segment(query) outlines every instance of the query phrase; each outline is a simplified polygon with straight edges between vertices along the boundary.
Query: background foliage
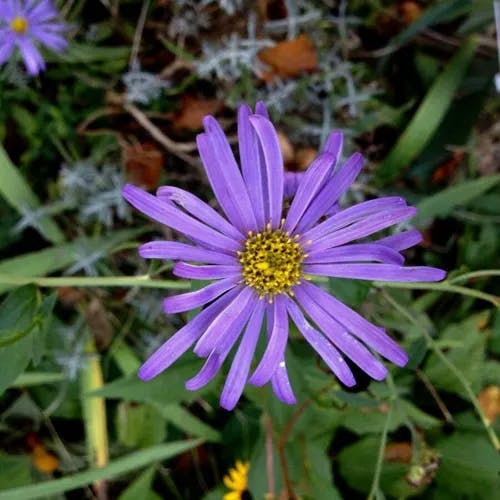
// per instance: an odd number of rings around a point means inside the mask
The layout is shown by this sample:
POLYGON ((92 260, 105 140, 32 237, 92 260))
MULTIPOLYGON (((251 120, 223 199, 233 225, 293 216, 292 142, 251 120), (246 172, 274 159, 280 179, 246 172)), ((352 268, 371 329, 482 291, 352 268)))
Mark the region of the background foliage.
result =
POLYGON ((354 498, 493 499, 499 487, 500 331, 498 264, 500 208, 499 102, 493 84, 497 61, 492 1, 486 0, 399 1, 213 0, 72 0, 58 4, 70 27, 70 50, 59 56, 47 52, 48 70, 37 79, 28 79, 17 59, 0 68, 0 367, 0 499, 32 498, 217 499, 226 492, 221 478, 237 459, 249 462, 248 498, 354 498), (357 149, 366 155, 369 164, 345 201, 359 201, 374 196, 398 192, 421 209, 413 222, 424 232, 424 243, 407 255, 412 263, 436 265, 450 272, 447 281, 437 284, 371 284, 332 279, 323 285, 373 321, 388 328, 409 352, 411 362, 403 369, 392 367, 387 382, 373 382, 358 373, 359 384, 348 391, 323 367, 294 330, 286 360, 299 402, 294 408, 282 405, 266 390, 251 388, 232 414, 218 408, 221 379, 193 394, 182 383, 197 370, 199 360, 188 356, 147 385, 134 376, 142 360, 187 319, 161 314, 161 297, 192 285, 171 279, 169 263, 151 265, 136 256, 137 245, 165 230, 133 215, 119 194, 125 180, 151 188, 167 183, 187 188, 206 199, 211 196, 193 142, 204 114, 215 113, 234 137, 234 110, 241 101, 265 100, 279 129, 288 170, 303 170, 332 127, 343 130, 347 139, 346 155, 357 149))

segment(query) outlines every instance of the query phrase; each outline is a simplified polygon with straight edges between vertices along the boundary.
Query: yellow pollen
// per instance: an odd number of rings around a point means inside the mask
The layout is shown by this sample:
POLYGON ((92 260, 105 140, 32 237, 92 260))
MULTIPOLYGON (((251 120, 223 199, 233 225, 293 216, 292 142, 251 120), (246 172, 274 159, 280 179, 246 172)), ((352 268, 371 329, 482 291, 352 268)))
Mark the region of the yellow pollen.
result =
POLYGON ((10 25, 11 29, 16 33, 22 34, 26 32, 28 29, 28 22, 26 18, 22 17, 16 17, 11 21, 10 25))
POLYGON ((299 283, 302 276, 302 264, 304 257, 301 245, 281 229, 272 230, 268 227, 264 231, 249 236, 245 242, 243 250, 237 254, 243 269, 243 279, 246 284, 254 288, 261 298, 265 297, 271 302, 275 294, 288 293, 292 287, 299 283))

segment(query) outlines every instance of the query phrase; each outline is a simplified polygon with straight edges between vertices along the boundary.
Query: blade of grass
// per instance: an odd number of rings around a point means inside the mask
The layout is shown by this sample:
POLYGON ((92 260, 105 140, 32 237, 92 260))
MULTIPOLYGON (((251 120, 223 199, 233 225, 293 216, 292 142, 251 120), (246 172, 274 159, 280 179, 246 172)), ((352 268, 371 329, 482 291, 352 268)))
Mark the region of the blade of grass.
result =
POLYGON ((198 446, 204 441, 201 440, 186 440, 173 442, 159 445, 135 452, 123 457, 116 459, 103 468, 92 469, 59 479, 42 482, 26 486, 0 491, 0 500, 27 500, 56 495, 78 488, 99 480, 109 480, 155 462, 165 460, 198 446))
POLYGON ((80 238, 68 243, 29 253, 0 261, 0 294, 12 287, 32 282, 32 280, 44 275, 61 270, 78 261, 81 257, 82 250, 90 254, 99 251, 104 254, 110 254, 123 243, 128 241, 142 233, 143 229, 138 230, 126 230, 116 231, 113 235, 100 238, 80 238))
MULTIPOLYGON (((105 402, 104 398, 96 397, 85 397, 88 392, 102 388, 103 384, 103 376, 99 356, 96 350, 93 339, 89 339, 85 348, 86 356, 86 363, 80 374, 81 401, 84 420, 87 449, 87 457, 89 462, 96 468, 103 468, 108 464, 109 460, 107 424, 105 402)), ((94 481, 94 488, 98 498, 102 498, 106 497, 106 484, 103 479, 94 481)))
POLYGON ((500 182, 500 174, 497 174, 463 182, 458 185, 447 188, 434 195, 427 197, 417 205, 418 213, 413 221, 416 225, 427 219, 437 216, 445 216, 451 213, 455 207, 465 205, 470 201, 478 197, 496 185, 500 182))
POLYGON ((474 54, 477 43, 473 38, 468 38, 460 49, 451 60, 432 86, 405 130, 394 147, 377 170, 377 178, 380 183, 386 183, 395 179, 407 165, 413 161, 422 151, 425 146, 432 137, 445 115, 455 95, 457 89, 463 78, 467 68, 474 54))
POLYGON ((27 284, 33 284, 42 287, 47 287, 49 288, 58 287, 135 287, 169 289, 191 289, 191 282, 179 282, 171 280, 160 280, 152 279, 149 275, 129 276, 91 277, 47 277, 49 278, 30 276, 17 276, 6 274, 0 274, 0 285, 5 285, 11 287, 21 286, 27 284))
MULTIPOLYGON (((1 144, 0 147, 0 193, 7 202, 17 211, 23 216, 27 210, 35 210, 40 207, 40 201, 30 187, 19 171, 12 163, 1 144)), ((37 221, 37 228, 42 235, 49 241, 56 244, 59 244, 65 241, 65 236, 52 218, 47 215, 41 215, 37 221)))

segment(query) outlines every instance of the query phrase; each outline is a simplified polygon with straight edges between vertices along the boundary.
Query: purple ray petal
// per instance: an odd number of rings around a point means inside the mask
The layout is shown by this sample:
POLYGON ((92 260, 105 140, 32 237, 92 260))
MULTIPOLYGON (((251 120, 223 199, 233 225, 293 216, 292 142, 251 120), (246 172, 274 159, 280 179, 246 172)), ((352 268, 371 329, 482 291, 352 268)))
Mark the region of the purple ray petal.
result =
POLYGON ((297 232, 302 233, 311 228, 323 215, 327 213, 330 209, 351 185, 359 173, 363 165, 363 157, 358 153, 354 153, 346 162, 331 178, 323 187, 317 196, 304 213, 297 227, 297 232))
POLYGON ((297 191, 299 185, 304 175, 304 172, 290 172, 286 171, 284 174, 284 193, 283 195, 285 200, 292 199, 295 195, 297 191))
POLYGON ((239 294, 214 321, 210 324, 201 338, 199 339, 194 348, 194 353, 201 357, 207 357, 214 349, 221 354, 226 344, 225 339, 231 338, 231 334, 238 325, 239 320, 243 317, 249 314, 249 310, 255 303, 259 299, 254 290, 249 287, 239 287, 241 290, 239 294))
POLYGON ((141 379, 146 381, 151 379, 166 369, 188 350, 191 346, 202 334, 205 331, 206 327, 234 298, 236 291, 232 290, 217 300, 202 311, 194 318, 171 337, 159 348, 152 354, 139 370, 138 375, 141 379))
POLYGON ((285 294, 275 296, 273 305, 267 306, 273 310, 272 318, 273 316, 272 328, 265 351, 258 365, 249 380, 250 383, 256 386, 262 386, 270 380, 277 368, 279 364, 284 358, 285 351, 288 338, 288 322, 286 306, 288 298, 285 294))
POLYGON ((406 208, 396 209, 389 213, 377 214, 372 215, 347 227, 331 233, 323 237, 313 241, 307 250, 310 255, 317 252, 342 245, 351 241, 365 237, 410 218, 414 216, 416 212, 415 207, 404 207, 406 208))
POLYGON ((256 132, 260 142, 264 158, 266 172, 267 186, 267 197, 269 201, 270 219, 271 225, 273 229, 277 229, 280 225, 282 214, 282 206, 284 187, 284 171, 282 155, 278 137, 275 129, 269 120, 259 115, 252 115, 249 119, 256 132))
POLYGON ((264 300, 258 300, 255 306, 240 344, 226 379, 220 399, 220 405, 227 410, 232 410, 236 405, 242 394, 247 381, 250 368, 253 357, 262 326, 265 304, 264 300))
POLYGON ((334 157, 333 167, 334 169, 340 157, 342 151, 343 143, 343 133, 340 131, 332 131, 329 135, 324 145, 323 152, 331 153, 334 157))
POLYGON ((165 313, 169 314, 191 310, 201 306, 213 300, 228 290, 236 286, 237 282, 237 278, 226 278, 206 286, 198 290, 166 298, 163 302, 163 306, 165 313))
POLYGON ((315 253, 313 257, 307 257, 304 261, 305 264, 322 264, 340 262, 379 261, 385 263, 402 265, 404 261, 404 257, 395 250, 387 246, 375 243, 361 243, 341 246, 315 253))
POLYGON ((133 206, 144 214, 157 221, 198 241, 201 241, 209 246, 220 249, 226 253, 238 251, 242 246, 239 242, 216 231, 184 213, 170 204, 160 200, 154 196, 132 185, 128 184, 123 187, 122 193, 125 199, 133 206))
POLYGON ((251 201, 248 195, 248 192, 235 159, 225 135, 217 121, 212 116, 206 116, 203 121, 206 132, 205 136, 208 147, 210 148, 211 156, 205 158, 204 164, 210 180, 215 176, 219 177, 223 180, 226 196, 231 198, 233 211, 227 216, 236 227, 245 233, 251 230, 255 230, 257 225, 251 201))
POLYGON ((249 118, 252 113, 251 109, 246 105, 241 105, 238 111, 238 137, 240 157, 243 178, 247 188, 250 199, 253 205, 257 224, 257 230, 263 230, 267 222, 266 217, 266 204, 264 200, 263 185, 263 178, 264 168, 263 159, 260 153, 258 139, 255 131, 251 125, 249 118))
POLYGON ((279 364, 273 375, 271 379, 272 388, 274 393, 278 398, 281 401, 286 404, 292 405, 297 402, 290 383, 284 358, 279 364))
POLYGON ((263 101, 258 101, 256 104, 255 110, 255 114, 262 116, 267 119, 270 120, 269 112, 268 111, 266 106, 263 101))
POLYGON ((2 42, 0 46, 0 65, 6 62, 11 56, 15 46, 15 41, 14 37, 9 34, 6 30, 0 30, 0 37, 5 37, 2 42))
POLYGON ((420 232, 416 229, 412 229, 407 231, 402 232, 377 240, 376 243, 384 245, 394 249, 398 251, 402 251, 420 243, 422 240, 422 236, 420 232))
POLYGON ((256 306, 257 302, 250 300, 236 317, 234 321, 226 330, 224 337, 219 346, 210 353, 203 367, 194 377, 187 381, 185 385, 188 390, 196 390, 210 382, 222 365, 236 342, 249 318, 256 306))
POLYGON ((224 234, 238 241, 244 239, 244 235, 206 203, 201 200, 187 191, 173 186, 162 186, 157 191, 157 196, 161 201, 173 202, 180 206, 192 216, 224 234))
POLYGON ((59 35, 37 26, 30 29, 30 34, 43 44, 57 52, 61 52, 67 48, 68 42, 63 37, 59 35))
POLYGON ((346 264, 319 264, 303 265, 304 273, 334 277, 367 280, 391 281, 400 282, 425 282, 440 281, 445 278, 446 274, 443 270, 431 267, 420 266, 412 267, 406 267, 390 264, 375 264, 350 263, 346 264))
POLYGON ((219 355, 215 351, 209 355, 209 356, 199 372, 193 377, 185 382, 186 389, 193 391, 197 390, 209 383, 217 373, 222 365, 224 361, 223 356, 219 355))
POLYGON ((16 41, 19 48, 27 70, 29 74, 34 76, 38 74, 41 70, 45 69, 45 63, 39 51, 35 46, 28 38, 24 37, 18 37, 16 41))
POLYGON ((178 277, 189 279, 208 280, 224 278, 241 278, 241 266, 235 265, 221 265, 199 266, 187 264, 183 262, 177 262, 173 268, 173 274, 178 277))
POLYGON ((182 243, 170 241, 153 241, 144 244, 139 247, 139 255, 144 258, 148 259, 152 258, 174 260, 183 260, 201 262, 211 264, 234 265, 238 265, 238 258, 222 253, 216 251, 212 251, 182 243))
POLYGON ((327 236, 328 234, 348 226, 356 222, 361 221, 361 222, 369 216, 382 215, 407 206, 403 198, 399 197, 386 197, 367 201, 360 203, 338 212, 334 215, 316 226, 302 235, 302 240, 315 240, 327 236))
POLYGON ((34 24, 35 23, 41 23, 50 19, 53 19, 57 17, 58 13, 53 3, 45 0, 43 0, 35 5, 33 9, 27 13, 29 21, 34 24))
POLYGON ((305 311, 324 333, 333 344, 337 346, 339 350, 347 356, 364 371, 373 378, 377 380, 382 380, 387 375, 387 370, 383 364, 373 356, 373 354, 355 338, 348 333, 326 310, 322 308, 306 293, 306 289, 301 286, 293 288, 298 302, 305 311))
POLYGON ((337 299, 320 288, 309 283, 304 283, 300 285, 313 300, 324 309, 330 311, 333 317, 348 330, 371 348, 390 361, 399 366, 405 366, 408 360, 408 357, 401 347, 391 338, 387 335, 383 329, 374 325, 350 308, 337 299))
POLYGON ((313 328, 305 318, 299 307, 291 299, 287 305, 289 313, 295 324, 306 340, 320 356, 342 383, 348 386, 354 386, 356 382, 352 372, 339 351, 334 347, 332 343, 323 336, 320 332, 313 328))
POLYGON ((298 222, 311 202, 316 196, 330 172, 335 159, 333 155, 328 153, 323 153, 315 159, 304 174, 301 180, 294 198, 288 212, 284 226, 285 230, 290 232, 294 230, 298 222))

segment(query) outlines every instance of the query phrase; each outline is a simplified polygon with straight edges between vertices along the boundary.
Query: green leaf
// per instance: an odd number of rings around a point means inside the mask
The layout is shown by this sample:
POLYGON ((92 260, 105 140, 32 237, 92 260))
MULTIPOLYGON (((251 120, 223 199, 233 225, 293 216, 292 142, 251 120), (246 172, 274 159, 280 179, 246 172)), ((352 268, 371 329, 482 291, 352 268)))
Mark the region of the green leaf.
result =
POLYGON ((371 283, 366 281, 346 279, 336 278, 329 278, 328 283, 329 291, 340 300, 353 307, 359 307, 365 300, 371 288, 371 283))
POLYGON ((493 499, 500 489, 500 455, 493 448, 486 438, 477 434, 460 433, 437 443, 436 447, 441 456, 441 464, 436 479, 438 485, 454 492, 457 498, 493 499))
POLYGON ((81 63, 114 62, 118 60, 126 61, 129 57, 130 51, 129 47, 101 47, 93 45, 80 43, 71 43, 67 50, 61 53, 52 53, 51 57, 65 63, 81 63))
POLYGON ((33 332, 32 327, 34 323, 34 317, 38 307, 38 300, 36 288, 29 285, 18 289, 7 296, 0 306, 0 340, 4 339, 11 332, 28 332, 27 334, 20 337, 18 341, 0 348, 0 394, 24 371, 32 357, 33 351, 33 332))
POLYGON ((498 174, 473 180, 463 181, 458 185, 447 188, 434 195, 427 197, 421 202, 417 204, 418 212, 417 216, 412 221, 417 224, 421 223, 425 220, 437 216, 444 217, 452 213, 457 206, 464 206, 471 201, 480 196, 492 188, 500 182, 500 174, 498 174))
MULTIPOLYGON (((348 484, 352 488, 365 494, 369 492, 375 469, 375 465, 380 443, 380 439, 375 437, 369 437, 359 441, 354 444, 343 449, 338 456, 341 476, 348 484)), ((380 479, 380 488, 386 494, 398 498, 403 498, 417 494, 422 491, 414 488, 409 485, 405 479, 407 471, 407 466, 401 463, 389 462, 384 462, 380 479)))
POLYGON ((1 453, 0 458, 0 490, 2 490, 16 486, 26 485, 31 483, 31 461, 28 456, 7 456, 1 453))
POLYGON ((150 464, 159 461, 165 460, 198 446, 203 441, 199 440, 188 440, 169 443, 148 448, 114 460, 108 465, 102 468, 92 469, 59 479, 42 482, 32 485, 0 491, 0 500, 26 500, 61 494, 68 491, 78 488, 99 480, 109 480, 150 464))
POLYGON ((119 497, 119 500, 162 500, 156 493, 151 490, 151 484, 155 475, 156 467, 149 467, 136 478, 119 497))
POLYGON ((391 45, 403 45, 423 30, 433 25, 452 20, 470 10, 474 3, 470 0, 449 0, 439 2, 435 5, 425 10, 419 18, 413 22, 403 31, 391 40, 391 45))
POLYGON ((165 406, 155 405, 162 416, 175 426, 189 435, 202 438, 210 442, 218 442, 222 439, 220 433, 189 412, 189 411, 179 404, 170 404, 165 406))
POLYGON ((104 256, 110 254, 119 245, 128 241, 145 230, 126 230, 116 231, 112 235, 99 238, 79 238, 70 243, 64 244, 33 252, 0 261, 0 293, 15 286, 12 282, 16 282, 16 277, 36 277, 45 275, 65 268, 81 259, 83 253, 88 254, 98 252, 104 256))
POLYGON ((459 85, 474 54, 477 43, 474 39, 468 39, 436 80, 425 97, 412 119, 392 150, 379 167, 377 171, 378 180, 382 183, 386 183, 395 179, 405 167, 409 165, 422 151, 435 132, 444 117, 446 112, 450 106, 459 85))
MULTIPOLYGON (((40 207, 40 201, 32 190, 19 171, 12 163, 1 144, 0 146, 0 195, 15 209, 22 215, 28 210, 35 210, 40 207)), ((61 243, 65 240, 64 235, 52 218, 47 215, 41 215, 37 220, 37 228, 42 235, 49 241, 56 244, 61 243)))
MULTIPOLYGON (((474 315, 461 322, 449 325, 440 336, 438 342, 447 343, 451 346, 445 353, 448 359, 459 369, 470 384, 475 392, 479 391, 481 382, 481 372, 485 355, 485 347, 487 340, 487 332, 483 330, 483 326, 488 323, 489 311, 485 311, 474 315)), ((436 355, 432 354, 425 365, 424 372, 436 387, 467 397, 462 384, 450 370, 436 355)))
POLYGON ((137 404, 123 401, 119 403, 116 414, 115 424, 118 441, 124 445, 132 448, 137 447, 145 448, 163 442, 166 435, 166 424, 165 419, 156 408, 148 404, 137 404))
POLYGON ((193 376, 200 367, 200 363, 193 355, 193 359, 183 359, 163 373, 154 379, 147 382, 142 381, 136 376, 126 376, 106 385, 101 389, 87 394, 88 397, 97 396, 113 399, 122 399, 126 401, 131 401, 146 402, 160 404, 166 404, 184 401, 191 401, 210 390, 208 386, 203 388, 198 391, 187 391, 184 387, 185 381, 193 376))

